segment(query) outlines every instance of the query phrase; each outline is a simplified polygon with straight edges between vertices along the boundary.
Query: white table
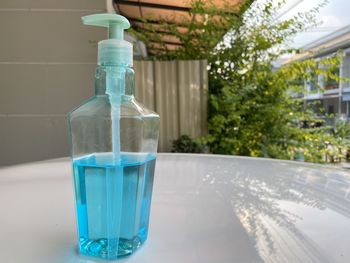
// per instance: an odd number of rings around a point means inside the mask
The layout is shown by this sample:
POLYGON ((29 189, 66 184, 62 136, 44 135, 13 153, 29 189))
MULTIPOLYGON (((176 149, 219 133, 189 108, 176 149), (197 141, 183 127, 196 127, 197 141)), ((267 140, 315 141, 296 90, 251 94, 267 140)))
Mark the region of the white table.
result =
MULTIPOLYGON (((266 159, 206 155, 160 154, 157 161, 149 237, 145 245, 132 256, 119 261, 130 263, 212 263, 257 262, 350 262, 350 173, 345 170, 324 166, 266 159)), ((0 168, 0 263, 14 263, 21 262, 32 263, 50 262, 65 263, 77 262, 81 263, 102 262, 97 260, 78 255, 76 251, 76 233, 73 190, 69 158, 59 159, 0 168)))

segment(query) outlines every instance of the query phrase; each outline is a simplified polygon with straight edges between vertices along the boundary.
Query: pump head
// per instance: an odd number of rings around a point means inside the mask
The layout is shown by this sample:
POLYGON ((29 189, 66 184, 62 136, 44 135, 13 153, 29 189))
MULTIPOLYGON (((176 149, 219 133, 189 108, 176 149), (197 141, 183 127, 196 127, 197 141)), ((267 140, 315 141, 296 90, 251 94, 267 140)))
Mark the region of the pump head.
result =
POLYGON ((98 14, 90 15, 82 17, 83 24, 88 25, 103 27, 107 27, 108 31, 109 39, 100 41, 98 44, 98 64, 106 66, 132 66, 133 59, 132 44, 129 42, 124 40, 124 30, 129 28, 130 24, 128 20, 124 17, 116 14, 111 14, 108 13, 104 14, 98 14))

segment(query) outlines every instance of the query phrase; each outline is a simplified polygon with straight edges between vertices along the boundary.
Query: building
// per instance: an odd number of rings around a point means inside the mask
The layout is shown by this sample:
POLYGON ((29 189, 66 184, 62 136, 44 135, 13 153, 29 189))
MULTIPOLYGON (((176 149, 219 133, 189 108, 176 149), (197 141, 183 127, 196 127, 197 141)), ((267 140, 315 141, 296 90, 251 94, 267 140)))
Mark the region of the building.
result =
POLYGON ((315 83, 306 83, 306 88, 308 92, 304 95, 306 102, 310 102, 318 100, 328 114, 335 114, 338 118, 350 120, 350 43, 350 25, 349 25, 319 39, 303 47, 304 53, 295 56, 290 60, 298 60, 306 58, 313 57, 317 59, 321 59, 331 55, 340 50, 344 50, 344 56, 340 66, 334 73, 340 76, 348 79, 339 83, 333 80, 327 81, 324 80, 323 76, 315 76, 316 80, 315 83), (323 89, 319 89, 316 83, 323 89))

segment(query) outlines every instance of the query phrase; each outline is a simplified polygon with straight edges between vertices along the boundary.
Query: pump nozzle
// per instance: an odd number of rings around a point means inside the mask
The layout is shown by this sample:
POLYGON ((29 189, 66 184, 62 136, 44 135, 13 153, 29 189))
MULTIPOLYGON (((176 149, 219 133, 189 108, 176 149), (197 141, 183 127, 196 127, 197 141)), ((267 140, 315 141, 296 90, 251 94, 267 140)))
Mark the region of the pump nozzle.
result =
POLYGON ((98 64, 101 65, 110 66, 121 65, 132 66, 133 59, 132 50, 132 44, 124 40, 124 30, 130 28, 130 23, 125 17, 115 14, 104 13, 106 14, 95 14, 82 17, 83 24, 88 25, 95 26, 104 27, 108 28, 109 39, 105 40, 99 42, 98 53, 98 64))
POLYGON ((116 14, 93 14, 95 15, 90 15, 82 17, 83 24, 88 25, 94 26, 107 27, 108 29, 109 35, 109 39, 118 39, 123 40, 124 38, 123 36, 124 30, 130 28, 130 24, 128 20, 124 17, 116 14))

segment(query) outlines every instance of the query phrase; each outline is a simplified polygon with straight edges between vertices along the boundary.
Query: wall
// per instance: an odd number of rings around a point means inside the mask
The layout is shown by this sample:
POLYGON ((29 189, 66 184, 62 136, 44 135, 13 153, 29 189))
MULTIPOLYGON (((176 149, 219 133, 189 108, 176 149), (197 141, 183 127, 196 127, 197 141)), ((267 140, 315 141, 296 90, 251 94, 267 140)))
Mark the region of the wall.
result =
POLYGON ((46 159, 68 155, 69 151, 67 140, 66 114, 74 107, 93 94, 93 78, 96 61, 96 44, 99 39, 104 39, 106 34, 104 29, 83 26, 81 22, 81 16, 98 12, 105 12, 105 0, 0 0, 0 30, 1 34, 0 49, 0 166, 10 164, 46 159))

